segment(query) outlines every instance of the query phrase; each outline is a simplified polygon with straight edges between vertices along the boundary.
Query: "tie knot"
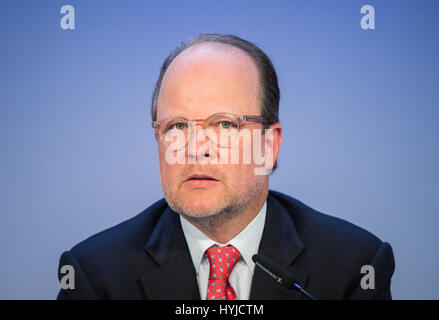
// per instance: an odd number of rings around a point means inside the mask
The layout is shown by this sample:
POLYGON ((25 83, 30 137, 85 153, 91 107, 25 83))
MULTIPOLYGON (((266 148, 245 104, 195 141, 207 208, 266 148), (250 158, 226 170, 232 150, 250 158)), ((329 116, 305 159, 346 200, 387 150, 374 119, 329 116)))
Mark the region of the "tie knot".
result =
POLYGON ((212 247, 206 250, 210 264, 210 280, 215 279, 222 279, 227 280, 233 268, 236 264, 240 258, 240 254, 238 250, 233 246, 229 245, 224 247, 212 247))

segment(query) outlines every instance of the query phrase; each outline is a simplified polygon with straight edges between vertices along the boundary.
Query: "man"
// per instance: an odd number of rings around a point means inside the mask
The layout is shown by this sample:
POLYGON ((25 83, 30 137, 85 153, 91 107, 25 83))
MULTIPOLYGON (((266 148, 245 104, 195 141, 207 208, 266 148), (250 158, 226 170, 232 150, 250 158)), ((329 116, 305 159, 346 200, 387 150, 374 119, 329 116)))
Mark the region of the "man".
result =
POLYGON ((254 263, 251 256, 258 253, 286 269, 300 286, 318 299, 391 299, 390 284, 394 268, 394 260, 391 247, 368 232, 345 221, 317 212, 297 200, 269 189, 269 173, 275 166, 282 138, 282 128, 278 120, 279 92, 276 73, 268 57, 255 45, 235 36, 209 34, 201 35, 182 45, 165 60, 152 99, 152 116, 158 148, 162 187, 165 197, 133 218, 87 239, 63 254, 59 266, 71 265, 75 272, 75 289, 63 288, 57 295, 61 299, 304 299, 298 291, 285 289, 254 263), (249 149, 263 144, 261 160, 249 149), (364 271, 372 272, 366 282, 364 271), (255 158, 248 161, 249 154, 255 158))

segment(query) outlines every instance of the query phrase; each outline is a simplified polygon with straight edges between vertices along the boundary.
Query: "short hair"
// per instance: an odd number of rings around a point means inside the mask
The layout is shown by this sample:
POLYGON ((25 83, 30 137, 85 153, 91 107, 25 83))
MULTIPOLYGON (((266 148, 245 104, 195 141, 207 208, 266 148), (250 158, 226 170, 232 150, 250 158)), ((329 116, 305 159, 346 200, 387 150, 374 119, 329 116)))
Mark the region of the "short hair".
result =
MULTIPOLYGON (((152 98, 151 113, 152 121, 157 121, 157 107, 158 99, 163 78, 169 66, 180 53, 189 48, 195 45, 203 43, 219 43, 231 46, 239 49, 248 55, 254 62, 258 70, 260 85, 259 95, 261 116, 265 117, 268 121, 268 126, 279 122, 279 109, 280 91, 278 85, 278 81, 276 72, 272 63, 268 56, 257 46, 251 42, 234 35, 228 34, 201 34, 186 42, 182 42, 174 51, 170 53, 161 66, 159 77, 155 85, 152 98)), ((277 167, 277 163, 274 164, 273 170, 277 167)))

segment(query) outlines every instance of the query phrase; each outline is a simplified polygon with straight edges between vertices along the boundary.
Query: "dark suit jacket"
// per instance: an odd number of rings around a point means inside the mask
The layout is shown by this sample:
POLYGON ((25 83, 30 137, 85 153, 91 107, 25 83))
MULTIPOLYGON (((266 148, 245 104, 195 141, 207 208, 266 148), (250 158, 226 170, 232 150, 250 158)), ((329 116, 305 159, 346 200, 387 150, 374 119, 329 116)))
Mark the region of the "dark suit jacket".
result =
MULTIPOLYGON (((343 220, 320 213, 290 197, 270 190, 267 200, 266 221, 259 249, 259 253, 288 268, 299 284, 319 299, 391 299, 390 285, 394 267, 393 253, 390 245, 381 241, 369 232, 343 220), (372 265, 375 270, 375 289, 362 289, 360 285, 361 275, 360 270, 363 265, 372 265)), ((59 265, 73 265, 75 272, 75 289, 61 289, 57 299, 200 299, 195 271, 179 219, 179 215, 170 209, 163 198, 133 218, 89 238, 62 254, 59 265)), ((255 268, 251 289, 250 299, 304 299, 295 291, 290 291, 282 287, 258 267, 255 268)), ((58 274, 60 278, 65 274, 58 274)))

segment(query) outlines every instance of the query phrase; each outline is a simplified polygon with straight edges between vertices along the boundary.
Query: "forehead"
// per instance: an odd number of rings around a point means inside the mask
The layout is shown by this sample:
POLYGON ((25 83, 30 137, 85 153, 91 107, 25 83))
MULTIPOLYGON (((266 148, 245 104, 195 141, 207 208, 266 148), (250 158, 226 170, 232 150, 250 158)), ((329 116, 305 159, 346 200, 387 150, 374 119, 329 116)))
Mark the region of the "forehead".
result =
POLYGON ((157 119, 161 119, 179 115, 189 118, 205 118, 214 113, 225 112, 236 114, 250 114, 255 115, 259 114, 259 77, 258 70, 251 57, 241 50, 228 45, 213 43, 203 43, 190 47, 179 54, 169 66, 163 78, 157 105, 157 119))

